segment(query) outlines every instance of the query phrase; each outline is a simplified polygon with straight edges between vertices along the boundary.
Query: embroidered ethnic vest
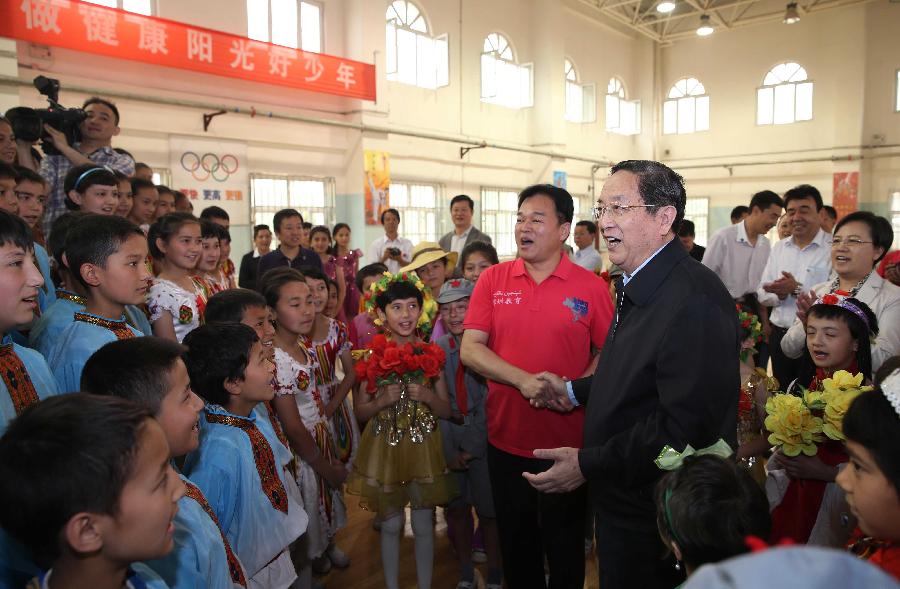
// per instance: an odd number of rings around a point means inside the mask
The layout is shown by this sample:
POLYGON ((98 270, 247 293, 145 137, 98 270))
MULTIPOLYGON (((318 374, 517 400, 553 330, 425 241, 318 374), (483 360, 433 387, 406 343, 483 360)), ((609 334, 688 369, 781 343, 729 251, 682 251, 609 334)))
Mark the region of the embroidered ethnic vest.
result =
POLYGON ((39 402, 39 397, 23 362, 15 352, 11 343, 0 346, 0 374, 7 388, 17 416, 30 406, 39 402))
POLYGON ((228 540, 220 528, 219 522, 209 503, 199 488, 188 481, 185 481, 186 487, 186 496, 196 501, 215 524, 220 533, 225 549, 230 574, 232 581, 244 587, 247 587, 247 582, 240 564, 230 545, 228 540))
POLYGON ((130 339, 136 337, 124 320, 115 321, 106 319, 83 313, 77 312, 74 315, 74 320, 91 324, 108 329, 120 340, 130 339))

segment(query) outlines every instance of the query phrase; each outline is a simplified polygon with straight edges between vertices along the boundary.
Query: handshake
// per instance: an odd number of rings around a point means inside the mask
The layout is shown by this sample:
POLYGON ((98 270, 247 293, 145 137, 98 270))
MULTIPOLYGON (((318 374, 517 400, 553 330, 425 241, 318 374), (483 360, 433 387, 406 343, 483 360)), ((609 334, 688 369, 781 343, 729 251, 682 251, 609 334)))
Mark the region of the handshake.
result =
POLYGON ((569 398, 565 379, 547 371, 529 375, 517 387, 521 393, 534 408, 546 408, 563 413, 572 411, 574 406, 569 398))

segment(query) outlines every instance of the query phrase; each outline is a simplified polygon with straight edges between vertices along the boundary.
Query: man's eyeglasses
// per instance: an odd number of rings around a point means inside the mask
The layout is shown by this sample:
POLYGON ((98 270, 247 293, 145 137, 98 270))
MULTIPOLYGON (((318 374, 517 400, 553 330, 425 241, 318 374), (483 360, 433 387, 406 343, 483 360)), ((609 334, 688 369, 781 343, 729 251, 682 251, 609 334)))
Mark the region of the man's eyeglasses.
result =
POLYGON ((870 244, 874 241, 868 241, 862 240, 858 238, 853 237, 845 239, 839 237, 835 237, 832 241, 832 247, 838 247, 843 244, 849 247, 855 247, 859 246, 863 244, 870 244))
POLYGON ((620 218, 628 211, 635 208, 654 208, 658 205, 622 205, 614 203, 608 205, 592 207, 592 213, 595 220, 598 220, 606 214, 610 214, 614 218, 620 218))

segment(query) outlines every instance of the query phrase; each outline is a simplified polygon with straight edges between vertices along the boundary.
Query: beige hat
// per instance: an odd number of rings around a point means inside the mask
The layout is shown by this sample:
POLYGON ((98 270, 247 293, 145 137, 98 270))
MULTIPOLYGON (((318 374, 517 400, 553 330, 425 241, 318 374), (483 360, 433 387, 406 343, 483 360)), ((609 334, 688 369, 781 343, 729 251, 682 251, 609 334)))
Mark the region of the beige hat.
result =
POLYGON ((438 243, 424 241, 419 243, 414 247, 410 264, 400 269, 401 272, 413 271, 435 261, 446 257, 448 266, 452 268, 456 265, 458 254, 455 252, 445 252, 438 243))

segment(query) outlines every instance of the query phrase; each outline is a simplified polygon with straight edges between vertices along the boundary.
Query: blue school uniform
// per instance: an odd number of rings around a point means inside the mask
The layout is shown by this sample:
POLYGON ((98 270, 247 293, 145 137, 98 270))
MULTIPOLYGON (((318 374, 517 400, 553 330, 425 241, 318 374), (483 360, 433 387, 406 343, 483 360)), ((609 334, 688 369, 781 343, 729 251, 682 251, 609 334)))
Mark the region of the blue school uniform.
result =
MULTIPOLYGON (((138 563, 134 563, 129 569, 123 589, 169 589, 166 583, 157 575, 145 565, 138 563)), ((26 589, 49 589, 49 580, 52 574, 52 569, 45 572, 39 572, 28 584, 26 589)))
POLYGON ((162 577, 171 589, 241 589, 247 586, 246 575, 241 564, 219 526, 215 514, 202 492, 186 476, 180 475, 187 488, 186 494, 179 502, 179 510, 174 521, 174 546, 172 552, 163 558, 144 563, 162 577))
POLYGON ((60 335, 52 347, 48 359, 61 392, 65 393, 79 391, 81 375, 84 365, 93 353, 107 343, 121 339, 126 339, 144 335, 125 323, 124 317, 119 320, 113 320, 84 312, 75 312, 73 321, 60 335))
POLYGON ((201 419, 201 443, 197 450, 188 455, 185 464, 185 473, 203 492, 217 516, 221 527, 251 579, 285 551, 293 541, 305 532, 308 522, 307 513, 285 489, 286 469, 293 455, 278 439, 269 421, 260 417, 255 410, 247 417, 235 416, 220 406, 207 404, 201 419))
MULTIPOLYGON (((58 393, 57 384, 44 358, 35 351, 12 343, 8 337, 4 337, 0 349, 0 436, 4 433, 10 421, 32 404, 58 393)), ((20 589, 38 570, 27 550, 0 529, 0 589, 20 589)))
POLYGON ((36 264, 42 275, 44 280, 44 286, 39 290, 38 299, 39 308, 42 314, 56 299, 56 290, 51 275, 50 270, 49 255, 45 248, 35 242, 34 247, 34 252, 36 264))
POLYGON ((56 294, 56 299, 33 325, 28 335, 28 346, 36 350, 48 358, 50 352, 63 330, 73 322, 75 312, 83 311, 85 303, 84 297, 63 289, 57 289, 56 294))

